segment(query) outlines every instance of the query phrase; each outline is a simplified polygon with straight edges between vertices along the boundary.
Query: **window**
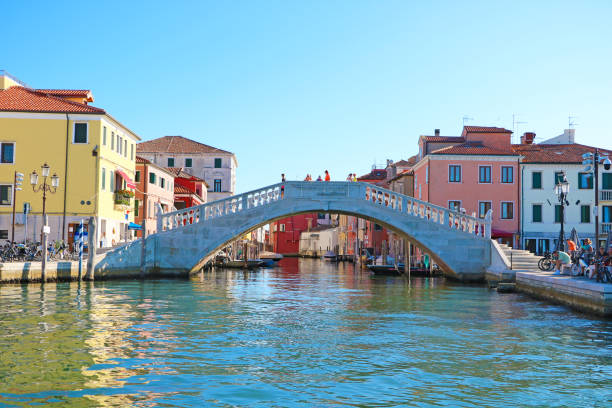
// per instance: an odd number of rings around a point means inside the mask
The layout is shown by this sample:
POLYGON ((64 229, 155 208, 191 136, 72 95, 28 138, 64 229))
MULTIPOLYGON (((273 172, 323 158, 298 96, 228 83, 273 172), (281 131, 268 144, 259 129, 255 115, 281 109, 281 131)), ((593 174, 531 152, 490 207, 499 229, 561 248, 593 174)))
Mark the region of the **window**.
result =
POLYGON ((103 133, 102 144, 105 145, 106 145, 107 141, 107 129, 104 125, 103 129, 103 133))
POLYGON ((286 228, 285 230, 285 224, 279 224, 279 231, 281 232, 285 232, 286 228))
POLYGON ((602 209, 602 222, 607 223, 611 223, 612 221, 612 206, 603 206, 602 209))
POLYGON ((556 185, 562 182, 563 181, 564 173, 562 172, 555 172, 554 185, 556 185))
POLYGON ((161 188, 165 188, 165 178, 161 177, 160 178, 160 186, 161 188))
POLYGON ((14 163, 14 154, 15 144, 13 143, 1 143, 1 163, 14 163))
POLYGON ((602 189, 605 190, 612 190, 612 173, 602 173, 602 189))
POLYGON ((149 183, 151 184, 155 184, 156 182, 156 174, 151 172, 149 174, 149 183))
POLYGON ((582 173, 578 173, 578 185, 579 189, 593 189, 593 177, 592 173, 584 173, 580 172, 582 173))
POLYGON ((139 216, 139 200, 135 199, 134 204, 134 216, 137 217, 139 216))
POLYGON ((533 172, 532 175, 532 189, 542 189, 542 172, 533 172))
POLYGON ((479 183, 491 183, 491 166, 479 166, 479 183))
POLYGON ((484 219, 487 213, 491 208, 492 205, 490 201, 485 201, 487 202, 482 201, 480 202, 479 203, 479 217, 484 219))
POLYGON ((134 181, 137 182, 141 181, 140 180, 140 171, 137 170, 135 173, 135 177, 134 181))
POLYGON ((383 227, 380 225, 375 223, 374 226, 374 230, 377 231, 382 231, 383 227))
POLYGON ((127 140, 124 140, 124 147, 123 151, 124 157, 127 157, 127 140))
POLYGON ((12 203, 12 196, 13 186, 11 185, 0 185, 0 205, 11 205, 12 203))
POLYGON ((511 202, 502 202, 501 205, 501 219, 513 219, 513 203, 511 202))
POLYGON ((214 192, 221 192, 221 179, 215 179, 214 182, 214 192))
POLYGON ((174 158, 168 158, 167 161, 167 167, 169 167, 173 168, 175 165, 175 163, 174 158))
POLYGON ((220 158, 215 158, 214 161, 214 167, 217 168, 221 168, 222 166, 222 159, 220 158))
POLYGON ((562 206, 560 205, 555 205, 555 213, 554 222, 557 223, 561 223, 562 206))
POLYGON ((130 144, 130 159, 133 160, 134 160, 134 144, 130 144))
POLYGON ((461 166, 459 165, 449 165, 449 182, 461 182, 461 166))
POLYGON ((0 239, 8 239, 8 230, 0 230, 0 239))
POLYGON ((111 132, 111 150, 114 150, 115 143, 115 139, 114 132, 111 132))
POLYGON ((513 167, 510 167, 502 166, 501 171, 502 171, 502 175, 501 182, 504 183, 513 183, 513 167))
POLYGON ((121 154, 121 150, 122 142, 120 137, 117 133, 117 144, 116 151, 120 154, 121 154))
POLYGON ((192 167, 192 158, 186 158, 185 161, 185 167, 190 168, 192 167))
POLYGON ((461 201, 448 201, 448 208, 453 211, 460 211, 461 205, 461 201))
POLYGON ((106 186, 106 172, 105 168, 102 168, 101 175, 101 189, 104 190, 105 190, 106 186))
POLYGON ((114 189, 115 180, 114 173, 115 172, 111 171, 109 173, 109 177, 110 183, 109 181, 110 187, 110 191, 113 192, 115 188, 114 189))
POLYGON ((429 168, 427 165, 426 170, 426 178, 425 183, 428 184, 429 182, 429 168))
POLYGON ((77 143, 84 144, 88 143, 88 137, 87 133, 88 129, 87 127, 87 123, 74 123, 74 128, 73 143, 77 143))
POLYGON ((581 208, 581 223, 590 223, 590 205, 582 205, 581 208))
POLYGON ((548 239, 538 239, 538 254, 542 254, 550 251, 550 240, 548 239))
POLYGON ((540 204, 533 204, 532 207, 532 222, 537 223, 542 222, 542 205, 540 204))

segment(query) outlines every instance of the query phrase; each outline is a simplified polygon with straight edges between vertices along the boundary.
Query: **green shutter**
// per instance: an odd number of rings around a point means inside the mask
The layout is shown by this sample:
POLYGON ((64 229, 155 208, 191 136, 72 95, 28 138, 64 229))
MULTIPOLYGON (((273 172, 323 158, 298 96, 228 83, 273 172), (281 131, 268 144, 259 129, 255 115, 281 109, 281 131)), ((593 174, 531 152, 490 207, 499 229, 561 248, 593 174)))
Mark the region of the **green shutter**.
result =
POLYGON ((532 175, 532 189, 541 189, 542 187, 542 173, 540 172, 533 172, 532 175))
POLYGON ((532 208, 533 210, 532 222, 542 222, 542 205, 538 204, 534 204, 532 208))
POLYGON ((612 173, 602 173, 602 189, 605 190, 612 190, 612 173))
POLYGON ((221 168, 222 166, 222 159, 220 158, 215 158, 215 160, 214 167, 217 168, 221 168))
POLYGON ((74 143, 87 143, 87 124, 85 123, 75 123, 74 128, 74 143))

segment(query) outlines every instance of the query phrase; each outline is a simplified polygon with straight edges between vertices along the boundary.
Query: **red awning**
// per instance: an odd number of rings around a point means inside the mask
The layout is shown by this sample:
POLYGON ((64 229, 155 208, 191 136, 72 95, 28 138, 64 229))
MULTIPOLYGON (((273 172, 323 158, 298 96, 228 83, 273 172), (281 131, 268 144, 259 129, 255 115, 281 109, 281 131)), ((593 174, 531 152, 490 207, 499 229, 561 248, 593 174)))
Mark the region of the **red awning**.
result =
POLYGON ((118 174, 126 181, 126 185, 128 189, 129 188, 135 189, 137 187, 136 186, 133 180, 131 180, 129 176, 124 172, 121 170, 117 169, 116 172, 118 174))
POLYGON ((491 237, 494 238, 509 238, 513 237, 514 234, 511 232, 509 232, 497 229, 492 229, 491 232, 491 237))

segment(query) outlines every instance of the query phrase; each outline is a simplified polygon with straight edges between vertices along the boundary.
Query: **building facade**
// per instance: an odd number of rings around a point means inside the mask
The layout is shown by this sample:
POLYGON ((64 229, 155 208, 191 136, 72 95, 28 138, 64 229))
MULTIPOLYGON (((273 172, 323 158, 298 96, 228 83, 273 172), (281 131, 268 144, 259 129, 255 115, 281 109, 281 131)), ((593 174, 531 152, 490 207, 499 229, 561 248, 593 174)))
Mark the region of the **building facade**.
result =
POLYGON ((238 165, 235 155, 230 152, 220 149, 179 136, 165 136, 155 139, 139 143, 137 148, 138 155, 161 167, 179 168, 188 173, 205 181, 208 186, 208 200, 213 201, 235 195, 236 171, 238 165))
MULTIPOLYGON (((521 176, 523 181, 521 191, 522 210, 521 215, 521 235, 523 248, 539 254, 555 249, 559 237, 561 224, 561 204, 553 189, 565 173, 570 189, 564 208, 564 223, 565 237, 568 238, 572 229, 576 229, 580 238, 590 238, 595 244, 595 190, 593 173, 585 171, 582 156, 586 153, 594 153, 594 147, 574 143, 568 144, 553 143, 531 144, 532 138, 523 136, 521 145, 515 145, 515 149, 521 156, 521 176)), ((599 244, 604 243, 612 221, 612 170, 605 170, 604 166, 599 165, 599 188, 600 194, 599 213, 600 231, 599 244)), ((608 153, 612 158, 612 152, 600 149, 600 153, 608 153)))
MULTIPOLYGON (((158 211, 157 204, 161 205, 163 211, 167 212, 174 209, 174 175, 165 169, 156 165, 141 157, 136 156, 136 170, 135 175, 136 189, 134 203, 134 215, 135 223, 140 225, 147 235, 157 232, 157 221, 158 211)), ((142 233, 138 231, 137 236, 141 237, 142 233)))
POLYGON ((102 109, 89 105, 94 100, 90 90, 42 89, 33 89, 6 74, 0 73, 0 137, 2 161, 0 168, 0 239, 9 240, 12 227, 12 209, 14 203, 18 213, 22 213, 26 202, 31 209, 29 215, 16 217, 15 234, 14 240, 20 242, 25 239, 25 224, 28 224, 27 237, 28 241, 40 241, 42 221, 42 193, 34 191, 29 182, 29 175, 34 171, 41 172, 41 166, 46 162, 50 167, 50 173, 59 176, 59 185, 54 193, 47 194, 46 207, 50 229, 49 239, 72 242, 78 223, 92 216, 96 218, 98 227, 96 242, 105 241, 108 245, 128 239, 127 225, 133 220, 133 197, 136 144, 140 139, 137 135, 102 109), (15 171, 25 174, 21 192, 14 189, 15 171))
POLYGON ((167 168, 167 170, 174 175, 175 188, 174 193, 174 204, 177 210, 200 205, 207 202, 207 190, 208 186, 205 181, 188 173, 187 173, 180 168, 167 168))

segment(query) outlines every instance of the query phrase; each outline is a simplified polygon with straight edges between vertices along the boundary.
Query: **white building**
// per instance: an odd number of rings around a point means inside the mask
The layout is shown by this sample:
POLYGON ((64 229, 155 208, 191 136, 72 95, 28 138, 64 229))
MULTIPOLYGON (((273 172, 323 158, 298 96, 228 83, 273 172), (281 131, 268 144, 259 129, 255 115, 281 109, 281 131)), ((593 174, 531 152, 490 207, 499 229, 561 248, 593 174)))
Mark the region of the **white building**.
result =
MULTIPOLYGON (((533 144, 523 139, 523 143, 515 146, 515 150, 522 155, 520 169, 522 182, 520 187, 521 203, 521 240, 524 248, 536 253, 554 250, 558 239, 561 225, 561 205, 553 188, 564 172, 570 185, 570 190, 564 210, 564 229, 567 240, 573 227, 577 230, 579 238, 591 238, 595 244, 595 194, 593 173, 587 173, 582 163, 582 155, 589 152, 593 153, 596 148, 579 144, 533 144)), ((607 171, 600 164, 599 174, 600 204, 599 202, 600 242, 604 239, 612 224, 612 171, 607 171)), ((600 148, 600 152, 610 153, 612 159, 612 153, 600 148)))
POLYGON ((327 225, 321 225, 309 231, 301 232, 299 250, 300 254, 315 254, 322 255, 329 251, 336 251, 338 246, 338 239, 339 227, 331 227, 327 225))
POLYGON ((233 153, 204 144, 179 136, 165 136, 160 138, 140 143, 137 147, 138 155, 162 167, 181 168, 186 172, 204 180, 208 186, 208 202, 228 197, 235 194, 237 160, 233 153))

